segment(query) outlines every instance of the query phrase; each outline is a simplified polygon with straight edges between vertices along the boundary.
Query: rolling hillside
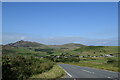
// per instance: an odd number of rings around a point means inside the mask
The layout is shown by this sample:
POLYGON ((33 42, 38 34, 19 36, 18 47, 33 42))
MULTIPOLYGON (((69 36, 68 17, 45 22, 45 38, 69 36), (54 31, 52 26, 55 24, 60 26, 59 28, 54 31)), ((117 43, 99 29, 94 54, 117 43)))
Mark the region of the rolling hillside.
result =
POLYGON ((116 46, 86 46, 73 50, 80 53, 79 54, 79 55, 84 56, 89 56, 87 55, 92 56, 100 56, 105 54, 109 54, 116 55, 118 54, 118 47, 116 46))
POLYGON ((86 45, 81 44, 69 43, 68 44, 58 45, 48 45, 49 47, 57 49, 74 49, 79 48, 84 46, 86 45))
POLYGON ((39 56, 54 55, 59 55, 63 54, 70 55, 87 56, 99 56, 107 54, 116 55, 118 54, 118 47, 116 46, 84 46, 86 45, 72 43, 60 45, 46 45, 39 43, 27 41, 20 40, 22 41, 20 41, 13 43, 8 44, 3 46, 2 49, 3 56, 5 54, 9 54, 9 55, 13 54, 28 55, 39 56))
POLYGON ((61 45, 46 45, 39 43, 27 41, 20 40, 22 41, 20 41, 13 43, 12 43, 5 45, 2 46, 3 50, 2 48, 3 52, 3 54, 28 54, 26 55, 31 54, 38 56, 37 55, 39 56, 42 55, 46 56, 45 55, 55 54, 56 55, 60 53, 68 52, 77 48, 79 48, 85 46, 85 45, 80 44, 76 44, 72 43, 61 45))

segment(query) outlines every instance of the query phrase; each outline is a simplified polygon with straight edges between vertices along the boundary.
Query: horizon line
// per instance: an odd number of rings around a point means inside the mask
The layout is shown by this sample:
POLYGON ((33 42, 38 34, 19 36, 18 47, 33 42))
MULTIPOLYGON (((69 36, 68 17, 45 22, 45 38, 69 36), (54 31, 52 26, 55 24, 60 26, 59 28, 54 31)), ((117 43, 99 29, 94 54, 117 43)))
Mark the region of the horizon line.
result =
MULTIPOLYGON (((0 45, 7 45, 13 43, 19 42, 20 41, 24 41, 33 42, 37 43, 45 45, 59 45, 72 44, 80 44, 86 46, 112 46, 110 45, 89 45, 85 44, 87 45, 80 43, 74 43, 76 42, 69 43, 57 44, 46 44, 41 42, 41 43, 36 41, 36 42, 35 41, 25 40, 16 40, 18 41, 13 42, 15 41, 4 44, 2 42, 0 45)), ((118 45, 111 45, 114 46, 120 46, 118 45)))

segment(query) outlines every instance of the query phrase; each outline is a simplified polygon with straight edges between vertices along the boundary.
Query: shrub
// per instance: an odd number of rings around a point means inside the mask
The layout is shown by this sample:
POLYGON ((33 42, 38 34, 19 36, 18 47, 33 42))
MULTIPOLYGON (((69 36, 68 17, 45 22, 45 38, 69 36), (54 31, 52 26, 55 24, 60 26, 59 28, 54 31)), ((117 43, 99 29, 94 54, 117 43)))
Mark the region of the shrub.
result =
POLYGON ((2 76, 3 80, 25 80, 29 78, 31 76, 35 74, 41 73, 46 71, 52 68, 54 64, 53 62, 47 59, 48 60, 44 59, 37 59, 33 57, 27 57, 19 56, 13 57, 9 56, 5 56, 3 57, 2 66, 2 76))
POLYGON ((116 62, 116 60, 111 58, 108 58, 107 63, 112 63, 116 62))

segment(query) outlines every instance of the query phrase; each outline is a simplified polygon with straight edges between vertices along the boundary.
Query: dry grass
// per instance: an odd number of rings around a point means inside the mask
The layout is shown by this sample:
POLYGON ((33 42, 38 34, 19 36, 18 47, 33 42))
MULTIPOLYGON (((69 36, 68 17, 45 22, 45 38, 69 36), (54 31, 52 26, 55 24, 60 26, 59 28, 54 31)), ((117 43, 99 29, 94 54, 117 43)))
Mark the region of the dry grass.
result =
POLYGON ((32 76, 31 78, 59 78, 65 75, 65 73, 58 65, 54 65, 52 69, 47 72, 44 72, 44 73, 32 76))

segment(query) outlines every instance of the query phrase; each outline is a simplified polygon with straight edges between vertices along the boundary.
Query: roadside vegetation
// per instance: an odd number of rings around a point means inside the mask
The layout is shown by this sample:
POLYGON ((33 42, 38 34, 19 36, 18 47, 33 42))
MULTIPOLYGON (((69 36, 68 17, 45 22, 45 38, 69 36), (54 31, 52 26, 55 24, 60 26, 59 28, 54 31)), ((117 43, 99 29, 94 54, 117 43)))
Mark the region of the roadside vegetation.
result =
POLYGON ((55 63, 47 59, 37 59, 33 57, 28 57, 18 56, 14 57, 8 56, 4 56, 2 60, 2 79, 5 80, 25 80, 32 76, 33 75, 42 73, 49 70, 53 67, 54 64, 55 63))
POLYGON ((65 76, 66 73, 64 72, 62 68, 61 69, 58 65, 54 65, 53 68, 48 71, 41 74, 34 75, 30 78, 35 78, 48 79, 55 79, 65 76))

